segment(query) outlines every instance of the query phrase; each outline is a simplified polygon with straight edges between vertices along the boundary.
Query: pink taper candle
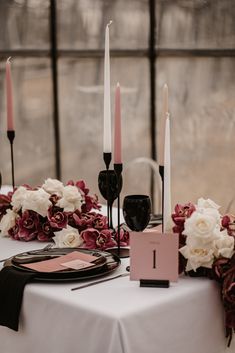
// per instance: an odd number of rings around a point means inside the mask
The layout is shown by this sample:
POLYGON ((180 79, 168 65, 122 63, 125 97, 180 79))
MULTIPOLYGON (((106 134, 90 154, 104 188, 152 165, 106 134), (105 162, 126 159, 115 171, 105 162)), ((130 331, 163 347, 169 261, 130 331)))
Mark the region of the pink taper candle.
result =
POLYGON ((115 121, 114 140, 114 163, 116 164, 120 164, 122 163, 121 146, 121 112, 120 93, 120 86, 118 82, 117 84, 115 94, 115 121))
POLYGON ((11 68, 10 57, 9 57, 6 62, 6 91, 7 109, 7 129, 8 131, 12 131, 14 130, 13 113, 13 106, 12 89, 11 70, 11 68))

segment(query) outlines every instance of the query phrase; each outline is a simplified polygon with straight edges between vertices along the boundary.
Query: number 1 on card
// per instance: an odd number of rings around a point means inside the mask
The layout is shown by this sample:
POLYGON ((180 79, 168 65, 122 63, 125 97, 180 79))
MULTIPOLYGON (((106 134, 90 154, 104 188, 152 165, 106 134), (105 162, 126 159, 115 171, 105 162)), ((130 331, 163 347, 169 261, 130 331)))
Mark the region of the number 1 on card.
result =
POLYGON ((154 249, 153 252, 153 268, 156 269, 156 249, 154 249))

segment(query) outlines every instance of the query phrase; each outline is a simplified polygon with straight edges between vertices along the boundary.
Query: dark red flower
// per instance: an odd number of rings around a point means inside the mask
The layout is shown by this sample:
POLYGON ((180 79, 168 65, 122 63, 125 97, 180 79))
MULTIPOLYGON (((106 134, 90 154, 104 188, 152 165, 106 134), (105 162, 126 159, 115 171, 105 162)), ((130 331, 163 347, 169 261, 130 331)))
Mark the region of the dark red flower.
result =
POLYGON ((57 207, 50 207, 48 211, 48 216, 47 214, 48 221, 51 227, 58 231, 59 230, 63 229, 61 228, 66 228, 68 223, 68 218, 67 214, 57 207))
POLYGON ((19 235, 19 226, 18 219, 16 219, 16 221, 15 226, 9 229, 8 232, 9 236, 14 239, 16 240, 20 240, 19 235))
POLYGON ((82 213, 77 210, 75 212, 69 215, 69 225, 70 225, 78 229, 80 232, 84 230, 84 229, 91 228, 93 223, 94 216, 95 214, 91 212, 89 213, 82 213))
POLYGON ((84 230, 81 234, 81 235, 84 241, 84 247, 90 249, 99 249, 103 250, 117 245, 116 244, 115 240, 113 240, 112 235, 112 231, 106 229, 99 232, 99 231, 93 228, 91 228, 84 230))
POLYGON ((52 228, 49 222, 47 220, 45 221, 40 223, 40 228, 38 232, 37 239, 40 241, 50 241, 54 235, 53 229, 52 228))
POLYGON ((98 230, 107 229, 108 227, 107 217, 102 215, 103 214, 94 213, 93 212, 94 216, 92 223, 93 228, 98 229, 98 230))
POLYGON ((21 240, 29 241, 37 238, 38 232, 39 219, 39 215, 33 211, 25 211, 22 215, 22 216, 18 221, 19 228, 18 235, 18 239, 21 240))
POLYGON ((81 208, 83 213, 85 213, 89 212, 93 209, 101 210, 101 206, 98 202, 98 198, 97 195, 92 196, 86 195, 85 196, 85 203, 82 204, 81 208))
POLYGON ((179 204, 176 205, 174 211, 175 211, 172 215, 172 219, 175 224, 175 225, 173 228, 173 232, 175 233, 182 234, 184 230, 184 224, 187 217, 188 219, 191 215, 196 209, 194 205, 190 202, 183 205, 179 204))
MULTIPOLYGON (((126 230, 122 228, 120 230, 120 246, 128 246, 129 244, 129 231, 126 230)), ((117 243, 118 243, 118 234, 117 229, 114 234, 114 238, 117 243)))
POLYGON ((0 222, 2 218, 6 213, 7 209, 11 208, 11 199, 12 193, 10 193, 7 195, 0 194, 0 222))
POLYGON ((231 236, 235 237, 235 217, 232 215, 226 215, 222 217, 222 219, 221 223, 223 228, 227 229, 228 234, 231 236))

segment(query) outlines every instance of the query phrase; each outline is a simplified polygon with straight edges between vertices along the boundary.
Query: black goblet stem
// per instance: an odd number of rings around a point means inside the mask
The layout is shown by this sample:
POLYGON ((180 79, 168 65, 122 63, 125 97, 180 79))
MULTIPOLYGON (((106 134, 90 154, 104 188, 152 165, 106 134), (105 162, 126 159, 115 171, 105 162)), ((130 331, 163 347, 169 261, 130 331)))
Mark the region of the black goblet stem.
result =
POLYGON ((162 181, 162 232, 164 232, 164 165, 159 165, 159 173, 161 177, 162 181))
POLYGON ((0 171, 0 188, 1 190, 2 182, 2 176, 0 171))
POLYGON ((120 189, 119 185, 120 183, 123 166, 121 163, 119 164, 114 164, 114 170, 117 176, 118 190, 119 190, 118 194, 117 203, 117 217, 118 223, 117 228, 117 232, 118 250, 118 256, 120 256, 120 189))
MULTIPOLYGON (((111 210, 110 203, 110 193, 109 176, 107 172, 107 178, 106 183, 107 181, 107 216, 108 226, 110 229, 110 214, 111 210)), ((106 170, 109 170, 110 163, 112 158, 112 156, 111 152, 104 152, 103 154, 103 158, 106 168, 106 170)))
POLYGON ((11 154, 11 164, 12 180, 12 186, 14 190, 15 184, 14 167, 14 153, 13 144, 15 136, 15 131, 13 130, 8 130, 7 132, 7 136, 10 142, 11 154))

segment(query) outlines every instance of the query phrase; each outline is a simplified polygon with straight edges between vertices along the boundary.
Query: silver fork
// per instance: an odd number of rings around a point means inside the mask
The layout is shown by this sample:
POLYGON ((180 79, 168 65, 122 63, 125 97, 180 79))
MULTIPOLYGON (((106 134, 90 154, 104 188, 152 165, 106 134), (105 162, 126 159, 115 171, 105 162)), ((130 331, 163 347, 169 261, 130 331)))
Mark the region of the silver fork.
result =
MULTIPOLYGON (((27 254, 31 255, 43 252, 48 250, 52 248, 53 244, 47 244, 44 248, 40 249, 27 252, 24 253, 27 254)), ((8 258, 1 259, 0 262, 1 263, 6 261, 13 256, 9 256, 8 258)))

